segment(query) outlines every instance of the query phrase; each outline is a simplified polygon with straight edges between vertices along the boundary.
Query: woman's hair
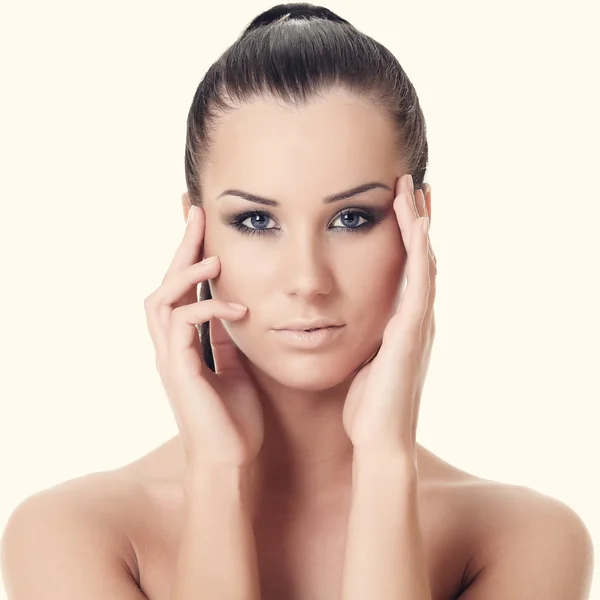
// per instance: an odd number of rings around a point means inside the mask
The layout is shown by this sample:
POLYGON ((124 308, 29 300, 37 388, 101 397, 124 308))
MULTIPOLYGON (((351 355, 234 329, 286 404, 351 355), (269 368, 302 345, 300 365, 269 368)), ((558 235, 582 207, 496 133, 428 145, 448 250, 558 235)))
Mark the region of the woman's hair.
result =
MULTIPOLYGON (((320 94, 336 88, 346 90, 371 102, 373 108, 390 117, 395 125, 396 144, 407 171, 412 174, 415 188, 421 187, 424 181, 428 158, 425 120, 414 87, 394 55, 382 45, 327 8, 306 3, 279 4, 255 17, 238 38, 208 70, 197 88, 188 114, 185 156, 185 176, 191 204, 202 206, 201 168, 206 164, 213 134, 221 117, 245 102, 266 98, 276 99, 295 107, 303 107, 320 94)), ((209 322, 200 325, 203 360, 211 370, 215 370, 209 335, 209 322)), ((208 281, 201 284, 200 300, 211 298, 208 281)))

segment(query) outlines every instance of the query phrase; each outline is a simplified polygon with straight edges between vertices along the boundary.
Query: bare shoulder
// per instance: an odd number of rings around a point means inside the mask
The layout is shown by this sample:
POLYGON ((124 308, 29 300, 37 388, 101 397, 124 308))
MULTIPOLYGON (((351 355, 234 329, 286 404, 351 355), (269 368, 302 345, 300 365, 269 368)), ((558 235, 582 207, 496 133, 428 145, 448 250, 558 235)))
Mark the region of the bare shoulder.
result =
POLYGON ((594 553, 590 532, 578 514, 564 502, 526 487, 507 484, 473 477, 460 481, 453 486, 454 494, 462 509, 459 513, 467 520, 474 539, 473 554, 466 568, 464 578, 466 588, 460 596, 461 600, 492 600, 504 598, 544 598, 548 600, 563 598, 582 600, 588 598, 592 577, 594 553))
POLYGON ((65 589, 74 592, 91 585, 96 581, 103 582, 101 589, 115 594, 111 597, 128 598, 143 598, 136 588, 139 578, 135 553, 127 533, 132 508, 144 493, 144 488, 135 480, 115 470, 88 475, 64 482, 26 498, 12 512, 4 529, 1 542, 1 555, 2 571, 7 589, 16 597, 35 597, 32 587, 50 584, 43 581, 45 575, 52 578, 56 585, 64 576, 65 589))

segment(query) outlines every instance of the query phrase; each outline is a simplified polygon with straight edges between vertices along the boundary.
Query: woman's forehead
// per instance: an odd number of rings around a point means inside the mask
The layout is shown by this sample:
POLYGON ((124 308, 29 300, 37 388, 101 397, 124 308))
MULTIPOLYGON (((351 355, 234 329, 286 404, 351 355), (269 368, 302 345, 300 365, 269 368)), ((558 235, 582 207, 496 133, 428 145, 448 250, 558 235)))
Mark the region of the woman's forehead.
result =
POLYGON ((338 179, 347 180, 349 173, 363 172, 366 177, 376 169, 381 176, 396 164, 396 137, 392 121, 365 101, 331 95, 299 108, 285 107, 267 100, 242 105, 219 122, 212 136, 206 175, 217 180, 234 177, 246 180, 283 177, 322 177, 325 182, 338 179))

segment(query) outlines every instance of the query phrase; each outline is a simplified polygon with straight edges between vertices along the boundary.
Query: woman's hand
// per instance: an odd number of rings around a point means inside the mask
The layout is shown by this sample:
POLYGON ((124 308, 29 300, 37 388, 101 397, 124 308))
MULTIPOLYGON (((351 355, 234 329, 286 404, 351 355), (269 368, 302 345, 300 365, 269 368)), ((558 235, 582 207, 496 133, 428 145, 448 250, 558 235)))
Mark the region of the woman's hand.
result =
POLYGON ((395 313, 386 326, 380 348, 374 359, 359 370, 352 383, 345 401, 343 416, 344 427, 355 448, 371 452, 400 454, 416 462, 416 433, 420 401, 435 332, 435 321, 433 307, 435 297, 436 259, 429 246, 428 235, 423 229, 426 213, 425 199, 421 189, 414 193, 411 175, 398 179, 394 207, 402 235, 408 254, 406 270, 407 276, 407 287, 395 313))
POLYGON ((156 352, 156 366, 168 396, 182 439, 189 468, 198 465, 223 466, 240 468, 254 461, 263 443, 263 414, 256 389, 248 373, 240 362, 238 351, 219 319, 237 321, 245 316, 247 309, 237 310, 225 302, 214 299, 197 301, 197 284, 215 277, 221 272, 219 258, 197 262, 203 254, 205 215, 201 207, 193 206, 190 211, 184 237, 159 288, 147 297, 144 303, 148 327, 156 352), (197 325, 210 320, 211 341, 216 373, 212 372, 203 361, 197 325))

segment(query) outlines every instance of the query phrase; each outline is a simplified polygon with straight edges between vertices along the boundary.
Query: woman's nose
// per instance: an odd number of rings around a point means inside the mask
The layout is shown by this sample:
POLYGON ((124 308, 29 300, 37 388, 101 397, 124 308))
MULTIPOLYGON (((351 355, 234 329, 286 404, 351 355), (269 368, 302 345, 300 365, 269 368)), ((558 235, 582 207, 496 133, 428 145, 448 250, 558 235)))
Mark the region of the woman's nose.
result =
POLYGON ((334 281, 334 275, 328 254, 321 243, 314 240, 307 240, 289 247, 277 260, 280 268, 277 274, 277 279, 282 290, 287 294, 301 296, 308 298, 319 295, 331 293, 334 281))

